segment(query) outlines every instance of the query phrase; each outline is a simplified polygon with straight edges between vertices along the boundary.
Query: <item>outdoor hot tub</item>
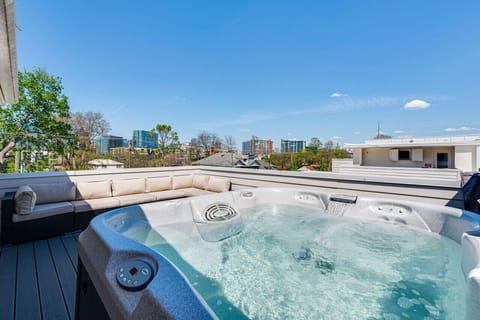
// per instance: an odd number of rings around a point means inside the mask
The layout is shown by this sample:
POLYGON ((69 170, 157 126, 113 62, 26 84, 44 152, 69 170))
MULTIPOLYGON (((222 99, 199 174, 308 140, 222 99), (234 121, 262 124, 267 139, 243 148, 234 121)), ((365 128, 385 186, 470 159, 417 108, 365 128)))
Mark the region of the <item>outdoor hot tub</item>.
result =
POLYGON ((80 236, 78 243, 79 262, 76 319, 159 319, 163 318, 186 319, 480 319, 480 217, 473 213, 454 208, 411 202, 378 199, 287 188, 258 188, 122 208, 97 216, 80 236))

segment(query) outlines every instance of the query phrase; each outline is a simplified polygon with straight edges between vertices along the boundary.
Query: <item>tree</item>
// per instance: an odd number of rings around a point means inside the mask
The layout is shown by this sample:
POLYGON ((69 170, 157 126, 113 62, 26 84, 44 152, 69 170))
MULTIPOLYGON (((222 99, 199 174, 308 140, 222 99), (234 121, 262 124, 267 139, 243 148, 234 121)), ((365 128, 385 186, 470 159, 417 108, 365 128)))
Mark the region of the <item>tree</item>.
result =
POLYGON ((156 131, 159 137, 158 140, 159 144, 159 148, 162 156, 162 163, 165 159, 165 156, 168 152, 176 150, 179 146, 179 140, 177 132, 173 131, 171 125, 161 124, 157 124, 155 128, 151 130, 152 133, 156 131))
POLYGON ((218 136, 218 135, 214 133, 210 133, 206 131, 203 131, 198 134, 197 139, 198 146, 205 152, 209 155, 210 155, 210 151, 213 146, 216 149, 221 149, 222 145, 222 141, 218 136))
POLYGON ((90 150, 94 143, 94 139, 99 136, 102 136, 108 133, 111 129, 110 125, 107 120, 105 120, 102 113, 89 111, 87 112, 76 112, 71 114, 70 121, 70 126, 71 124, 73 134, 76 136, 79 142, 79 148, 83 150, 90 150))
POLYGON ((229 135, 226 135, 224 139, 225 144, 226 148, 229 152, 232 151, 234 151, 236 148, 236 142, 233 136, 229 135))
POLYGON ((208 153, 209 153, 209 150, 212 143, 212 137, 210 133, 206 131, 203 131, 199 133, 196 140, 199 147, 204 151, 208 153))
POLYGON ((315 137, 312 137, 309 144, 307 148, 311 151, 313 152, 317 152, 322 146, 322 143, 319 138, 315 137))
POLYGON ((5 106, 0 109, 0 169, 4 167, 7 154, 14 149, 43 150, 62 153, 68 143, 73 140, 70 126, 67 120, 70 114, 67 97, 62 92, 63 88, 59 77, 55 77, 49 74, 44 70, 36 68, 31 71, 18 72, 19 86, 19 103, 5 106))
POLYGON ((334 148, 334 144, 332 140, 328 140, 324 145, 324 149, 327 150, 332 150, 334 148))
POLYGON ((343 151, 339 144, 337 142, 337 144, 334 150, 333 154, 334 158, 342 158, 343 154, 343 151))

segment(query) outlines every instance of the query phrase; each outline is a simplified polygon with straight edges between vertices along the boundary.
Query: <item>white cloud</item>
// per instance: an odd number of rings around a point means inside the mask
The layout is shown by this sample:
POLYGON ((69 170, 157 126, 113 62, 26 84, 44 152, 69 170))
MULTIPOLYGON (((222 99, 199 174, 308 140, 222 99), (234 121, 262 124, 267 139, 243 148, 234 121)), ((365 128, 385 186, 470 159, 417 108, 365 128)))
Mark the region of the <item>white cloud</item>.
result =
POLYGON ((345 97, 349 95, 347 94, 346 94, 339 92, 335 92, 331 94, 330 97, 334 98, 345 97))
POLYGON ((184 102, 188 99, 186 97, 182 96, 176 96, 173 98, 177 101, 181 101, 184 102))
POLYGON ((427 101, 416 99, 415 99, 406 103, 404 106, 405 109, 411 109, 409 110, 420 109, 425 109, 429 107, 430 107, 430 103, 427 102, 427 101))
POLYGON ((465 126, 460 126, 462 127, 450 127, 445 129, 446 132, 450 132, 467 131, 479 131, 480 129, 480 128, 477 128, 465 126))
POLYGON ((397 134, 401 134, 405 132, 402 130, 395 130, 394 133, 397 134))
POLYGON ((354 135, 360 135, 360 132, 358 131, 353 132, 354 135))
POLYGON ((333 136, 329 139, 334 140, 339 140, 344 139, 340 136, 333 136))

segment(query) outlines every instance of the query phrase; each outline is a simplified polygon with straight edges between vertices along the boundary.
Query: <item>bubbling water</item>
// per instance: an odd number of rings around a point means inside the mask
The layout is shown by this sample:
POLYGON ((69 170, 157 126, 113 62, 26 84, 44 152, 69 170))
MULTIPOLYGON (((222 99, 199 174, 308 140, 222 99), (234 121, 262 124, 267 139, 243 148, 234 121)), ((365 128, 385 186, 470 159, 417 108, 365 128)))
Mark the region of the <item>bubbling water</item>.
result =
POLYGON ((163 240, 151 246, 176 264, 189 280, 192 285, 221 319, 236 319, 244 316, 254 319, 464 319, 465 302, 465 283, 460 267, 460 245, 437 234, 383 221, 365 220, 334 216, 322 211, 293 206, 263 206, 241 212, 245 227, 240 234, 216 243, 209 243, 201 240, 193 225, 160 227, 156 231, 163 240))

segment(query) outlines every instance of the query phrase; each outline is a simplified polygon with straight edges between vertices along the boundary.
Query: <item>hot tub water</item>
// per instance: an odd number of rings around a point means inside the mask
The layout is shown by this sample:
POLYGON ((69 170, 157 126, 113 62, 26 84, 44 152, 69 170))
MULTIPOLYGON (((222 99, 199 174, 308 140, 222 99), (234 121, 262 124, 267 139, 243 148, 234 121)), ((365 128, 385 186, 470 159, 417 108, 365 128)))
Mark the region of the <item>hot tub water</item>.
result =
POLYGON ((283 205, 272 206, 262 205, 253 209, 245 209, 241 211, 243 230, 236 235, 217 242, 204 241, 194 223, 180 223, 161 226, 153 230, 146 223, 144 228, 128 236, 156 250, 176 265, 188 279, 191 284, 221 319, 238 318, 241 312, 250 319, 463 319, 465 307, 465 281, 459 265, 461 249, 458 243, 437 234, 386 221, 336 217, 326 212, 304 207, 283 205))

